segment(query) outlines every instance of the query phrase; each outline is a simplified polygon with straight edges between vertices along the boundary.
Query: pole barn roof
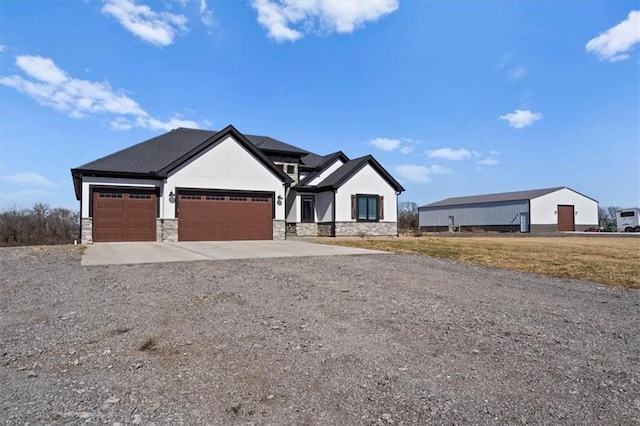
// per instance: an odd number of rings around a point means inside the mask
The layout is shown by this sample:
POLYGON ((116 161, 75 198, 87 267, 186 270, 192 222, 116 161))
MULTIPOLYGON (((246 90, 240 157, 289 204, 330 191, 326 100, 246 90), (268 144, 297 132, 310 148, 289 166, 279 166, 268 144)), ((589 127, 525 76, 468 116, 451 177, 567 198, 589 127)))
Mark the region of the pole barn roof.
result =
POLYGON ((425 208, 453 206, 471 204, 514 201, 519 200, 530 200, 565 188, 577 193, 577 192, 567 187, 552 187, 554 188, 537 189, 533 190, 510 192, 489 194, 473 196, 456 197, 450 198, 422 206, 418 207, 421 209, 425 208))

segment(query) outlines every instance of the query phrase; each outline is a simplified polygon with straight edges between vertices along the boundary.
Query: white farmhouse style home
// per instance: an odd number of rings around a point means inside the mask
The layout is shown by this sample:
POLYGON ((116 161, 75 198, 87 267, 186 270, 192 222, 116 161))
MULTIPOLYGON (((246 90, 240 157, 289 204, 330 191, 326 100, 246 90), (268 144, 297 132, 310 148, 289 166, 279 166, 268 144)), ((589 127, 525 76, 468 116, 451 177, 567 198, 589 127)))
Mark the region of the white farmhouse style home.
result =
POLYGON ((71 170, 76 196, 81 205, 82 243, 117 241, 193 241, 285 239, 287 235, 312 236, 397 235, 397 197, 404 189, 371 155, 351 160, 341 152, 320 156, 269 137, 242 134, 231 125, 218 132, 194 129, 179 128, 71 170))

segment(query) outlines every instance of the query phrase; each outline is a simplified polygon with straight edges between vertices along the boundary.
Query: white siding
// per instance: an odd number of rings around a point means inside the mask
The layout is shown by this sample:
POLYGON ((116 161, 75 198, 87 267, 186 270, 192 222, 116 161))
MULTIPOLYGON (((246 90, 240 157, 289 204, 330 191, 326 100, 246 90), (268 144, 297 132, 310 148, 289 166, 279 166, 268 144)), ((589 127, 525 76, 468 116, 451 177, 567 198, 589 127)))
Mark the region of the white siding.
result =
POLYGON ((576 213, 575 220, 575 225, 592 225, 597 226, 598 222, 598 202, 573 191, 567 188, 563 188, 555 192, 531 199, 531 217, 530 215, 531 224, 538 225, 544 225, 557 224, 557 205, 573 205, 576 213))
POLYGON ((368 164, 340 187, 337 192, 336 197, 336 221, 340 222, 349 221, 354 221, 351 217, 351 195, 356 194, 363 194, 380 195, 384 196, 384 219, 380 222, 397 222, 397 200, 394 188, 368 164))
POLYGON ((344 164, 340 159, 335 160, 330 166, 323 170, 313 179, 306 185, 314 186, 318 186, 325 178, 329 176, 338 169, 344 164))
MULTIPOLYGON (((285 210, 284 201, 279 204, 276 201, 279 195, 284 198, 285 194, 284 187, 279 177, 275 175, 232 138, 228 137, 207 151, 172 173, 168 178, 164 192, 168 194, 171 190, 175 193, 176 188, 193 188, 274 192, 275 220, 285 220, 285 210)), ((163 218, 175 218, 175 206, 168 201, 168 197, 164 197, 161 203, 164 214, 163 218)))
POLYGON ((332 205, 333 201, 333 191, 329 191, 316 194, 315 201, 316 218, 317 222, 331 222, 333 213, 332 205))
MULTIPOLYGON (((89 218, 90 189, 90 186, 114 186, 146 188, 154 188, 162 185, 162 181, 133 179, 96 177, 84 176, 82 180, 82 206, 81 217, 85 218, 89 218)), ((163 215, 161 211, 159 215, 163 215)))
POLYGON ((287 212, 286 221, 290 223, 299 222, 300 214, 300 209, 299 196, 295 190, 290 189, 288 193, 286 201, 286 205, 289 207, 289 211, 287 212))

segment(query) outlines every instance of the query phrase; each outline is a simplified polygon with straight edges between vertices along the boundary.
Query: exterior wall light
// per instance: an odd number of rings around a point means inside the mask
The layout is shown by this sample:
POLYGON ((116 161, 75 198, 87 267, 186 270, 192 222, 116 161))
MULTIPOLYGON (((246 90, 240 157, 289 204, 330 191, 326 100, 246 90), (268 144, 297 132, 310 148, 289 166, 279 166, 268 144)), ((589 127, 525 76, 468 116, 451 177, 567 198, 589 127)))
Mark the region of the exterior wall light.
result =
POLYGON ((278 195, 277 198, 277 204, 280 205, 282 204, 283 198, 281 195, 278 195))
POLYGON ((175 203, 176 197, 175 199, 175 195, 172 190, 169 194, 168 198, 170 203, 175 203))

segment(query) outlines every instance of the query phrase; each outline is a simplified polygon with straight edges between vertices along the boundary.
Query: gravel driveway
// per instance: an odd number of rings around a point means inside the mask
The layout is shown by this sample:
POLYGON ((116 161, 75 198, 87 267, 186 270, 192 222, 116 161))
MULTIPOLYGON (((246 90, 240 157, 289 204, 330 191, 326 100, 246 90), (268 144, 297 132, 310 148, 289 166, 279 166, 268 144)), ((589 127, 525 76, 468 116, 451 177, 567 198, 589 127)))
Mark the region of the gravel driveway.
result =
POLYGON ((81 246, 0 248, 0 353, 0 419, 7 424, 342 424, 640 424, 640 292, 606 287, 595 284, 492 269, 409 255, 381 255, 183 262, 160 264, 79 267, 81 246))

